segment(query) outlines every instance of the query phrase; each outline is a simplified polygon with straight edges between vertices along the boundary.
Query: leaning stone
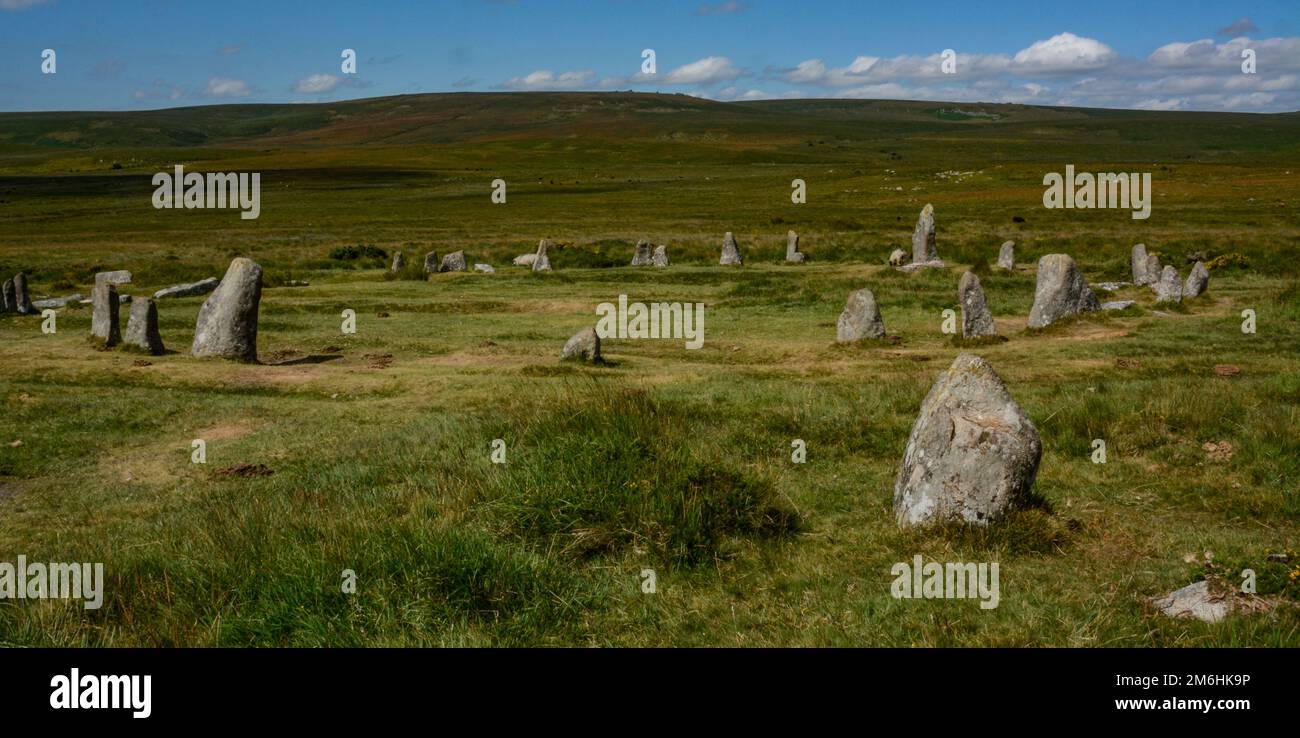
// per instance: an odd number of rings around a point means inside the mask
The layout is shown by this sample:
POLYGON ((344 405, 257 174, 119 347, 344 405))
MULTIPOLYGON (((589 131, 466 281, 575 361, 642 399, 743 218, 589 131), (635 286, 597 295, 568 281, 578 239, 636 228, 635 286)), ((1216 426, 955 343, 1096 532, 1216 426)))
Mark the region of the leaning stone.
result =
POLYGON ((115 270, 117 271, 102 272, 95 274, 95 280, 96 284, 102 283, 118 285, 125 284, 130 284, 132 280, 132 273, 127 270, 115 270))
POLYGON ((743 260, 732 232, 726 232, 720 258, 720 265, 743 265, 743 260))
POLYGON ((240 257, 233 260, 219 286, 205 301, 199 312, 191 352, 194 357, 214 357, 231 358, 251 362, 257 362, 258 314, 262 289, 262 268, 248 258, 240 257))
POLYGON ((38 310, 63 308, 68 304, 72 302, 78 302, 85 298, 80 293, 60 298, 52 298, 35 301, 32 303, 34 308, 38 310))
POLYGON ((1154 286, 1157 296, 1156 303, 1182 302, 1183 285, 1175 267, 1168 265, 1163 268, 1158 281, 1154 286))
POLYGON ((1192 268, 1186 281, 1183 290, 1183 298, 1192 298, 1197 297, 1203 293, 1208 285, 1209 274, 1207 269, 1201 261, 1197 261, 1192 268))
POLYGON ((974 338, 997 335, 997 331, 986 301, 979 279, 973 272, 968 271, 959 279, 958 295, 961 308, 963 338, 974 338))
POLYGON ((1135 304, 1135 301, 1131 300, 1123 300, 1121 301, 1110 301, 1101 303, 1100 308, 1102 310, 1123 310, 1135 304))
POLYGON ((652 261, 651 243, 643 238, 636 244, 632 261, 630 266, 650 266, 652 261))
POLYGON ((30 300, 28 290, 27 280, 25 274, 21 272, 14 276, 13 280, 14 290, 14 299, 15 311, 20 314, 31 314, 36 311, 30 300))
POLYGON ((121 340, 119 317, 119 298, 116 285, 110 282, 102 282, 98 281, 92 291, 92 300, 93 308, 91 328, 91 335, 103 341, 104 345, 109 347, 116 346, 121 340))
POLYGON ((878 339, 885 335, 885 328, 873 293, 867 287, 850 293, 846 305, 837 322, 837 343, 849 343, 868 338, 878 339))
POLYGON ((914 229, 912 240, 912 262, 919 263, 933 262, 938 260, 936 241, 936 230, 933 205, 927 204, 922 210, 914 229))
POLYGON ((997 266, 1001 269, 1011 271, 1015 269, 1015 258, 1014 253, 1015 243, 1012 241, 1006 241, 1001 245, 997 261, 997 266))
POLYGON ((476 263, 473 267, 474 272, 491 273, 495 273, 495 269, 491 265, 482 263, 476 263))
POLYGON ((402 270, 405 266, 405 259, 402 251, 399 250, 394 253, 390 270, 392 273, 396 273, 402 270))
POLYGON ((546 238, 541 239, 531 267, 533 272, 542 271, 551 271, 552 269, 549 261, 548 250, 552 243, 546 238))
POLYGON ((600 339, 593 327, 587 327, 576 334, 567 341, 562 349, 561 360, 571 360, 597 364, 603 361, 601 354, 600 339))
POLYGON ((1176 618, 1193 618, 1209 623, 1216 623, 1226 618, 1233 610, 1231 601, 1224 597, 1214 595, 1210 590, 1208 581, 1203 580, 1174 591, 1162 598, 1152 598, 1151 602, 1165 616, 1176 618))
POLYGON ((153 355, 160 355, 165 351, 159 331, 156 303, 151 298, 142 298, 133 302, 129 315, 128 324, 124 338, 125 345, 153 355))
POLYGON ((666 249, 666 244, 656 245, 654 249, 652 257, 652 264, 656 267, 669 267, 669 258, 666 249))
POLYGON ((3 284, 3 313, 12 313, 17 311, 17 307, 16 292, 13 278, 6 280, 3 284))
POLYGON ((1028 327, 1040 328, 1063 318, 1087 311, 1094 311, 1100 308, 1099 302, 1070 256, 1063 254, 1048 254, 1039 259, 1035 297, 1028 321, 1028 327))
POLYGON ((907 253, 901 249, 896 249, 890 254, 889 263, 892 266, 898 267, 904 265, 907 261, 907 253))
POLYGON ((214 277, 210 277, 194 283, 174 285, 157 291, 153 296, 155 300, 168 297, 187 297, 207 294, 214 291, 221 281, 214 277))
POLYGON ((423 274, 429 274, 438 273, 440 264, 436 251, 430 251, 424 256, 423 265, 423 274))
POLYGON ((1011 397, 1002 380, 982 358, 971 354, 961 354, 939 377, 923 401, 909 438, 895 485, 894 512, 899 527, 920 526, 944 522, 962 522, 985 526, 1008 510, 1028 503, 1041 456, 1041 442, 1036 428, 1011 397))
POLYGON ((799 251, 799 237, 797 233, 790 229, 787 234, 787 244, 785 260, 790 263, 804 263, 806 260, 806 255, 799 251))
POLYGON ((512 260, 513 265, 531 267, 536 259, 536 253, 528 253, 516 257, 512 260))
POLYGON ((1131 268, 1133 283, 1137 285, 1141 285, 1148 284, 1150 280, 1147 271, 1148 255, 1144 244, 1137 244, 1132 247, 1131 256, 1131 268))
POLYGON ((462 250, 445 255, 439 268, 439 272, 460 272, 467 271, 467 265, 464 253, 462 250))

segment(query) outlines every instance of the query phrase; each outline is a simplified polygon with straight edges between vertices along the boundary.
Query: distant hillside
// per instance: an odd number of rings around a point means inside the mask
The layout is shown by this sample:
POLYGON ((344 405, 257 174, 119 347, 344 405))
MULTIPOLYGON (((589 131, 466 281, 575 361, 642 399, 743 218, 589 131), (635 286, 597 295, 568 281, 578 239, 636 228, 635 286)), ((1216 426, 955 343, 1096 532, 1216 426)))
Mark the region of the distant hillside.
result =
POLYGON ((1238 140, 1247 128, 1253 141, 1267 143, 1271 135, 1281 133, 1291 142, 1300 119, 1297 114, 1261 115, 1246 114, 1126 111, 999 104, 864 100, 780 100, 727 103, 680 95, 621 92, 619 93, 464 93, 408 95, 316 104, 219 105, 133 112, 0 113, 0 146, 77 149, 138 147, 388 145, 437 144, 482 141, 577 138, 610 140, 645 139, 700 141, 722 132, 733 138, 860 137, 871 130, 883 134, 977 131, 974 135, 1012 135, 1029 128, 1054 128, 1066 135, 1108 128, 1129 139, 1168 135, 1214 139, 1216 131, 1238 140))

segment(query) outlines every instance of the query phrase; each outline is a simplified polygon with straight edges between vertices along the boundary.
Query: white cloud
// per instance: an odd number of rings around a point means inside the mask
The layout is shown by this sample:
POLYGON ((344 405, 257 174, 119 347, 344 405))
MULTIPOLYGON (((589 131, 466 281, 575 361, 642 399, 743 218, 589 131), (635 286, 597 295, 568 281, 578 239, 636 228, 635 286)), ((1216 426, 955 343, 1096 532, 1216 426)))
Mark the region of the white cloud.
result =
POLYGON ((665 79, 666 84, 690 84, 703 85, 734 80, 742 75, 743 71, 735 67, 727 57, 715 56, 710 56, 682 66, 669 72, 665 79))
POLYGON ((341 77, 330 74, 314 74, 307 77, 297 80, 293 86, 295 92, 306 94, 321 94, 330 92, 337 88, 343 81, 341 77))
POLYGON ((1228 25, 1217 30, 1217 35, 1234 37, 1246 35, 1258 31, 1258 27, 1247 17, 1243 17, 1228 25))
POLYGON ((1013 61, 1017 72, 1025 73, 1055 74, 1084 72, 1103 68, 1118 59, 1118 54, 1107 45, 1099 41, 1066 32, 1035 43, 1015 54, 1013 61))
POLYGON ((1164 111, 1177 110, 1183 106, 1183 100, 1178 98, 1159 99, 1157 98, 1151 98, 1137 102, 1133 105, 1133 109, 1144 110, 1164 111))
POLYGON ((595 78, 595 73, 591 70, 586 70, 563 72, 558 75, 548 70, 537 70, 525 76, 513 78, 498 86, 503 89, 540 91, 549 90, 570 90, 583 88, 591 85, 595 78))
POLYGON ((202 94, 205 97, 227 98, 236 97, 245 97, 251 94, 252 90, 247 83, 239 79, 218 77, 212 77, 208 82, 202 94))

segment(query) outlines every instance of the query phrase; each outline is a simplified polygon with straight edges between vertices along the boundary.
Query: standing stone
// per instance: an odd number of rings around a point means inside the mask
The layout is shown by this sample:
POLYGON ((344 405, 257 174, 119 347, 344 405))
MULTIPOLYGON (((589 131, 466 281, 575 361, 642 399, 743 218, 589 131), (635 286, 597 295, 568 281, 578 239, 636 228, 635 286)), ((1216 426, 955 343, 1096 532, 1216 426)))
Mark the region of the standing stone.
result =
POLYGON ((1163 269, 1157 282, 1154 287, 1157 295, 1156 303, 1181 302, 1183 295, 1183 285, 1176 268, 1171 265, 1166 265, 1163 269))
POLYGON ((1036 428, 1011 397, 999 375, 983 359, 972 354, 961 354, 940 376, 924 399, 906 447, 904 458, 895 484, 894 511, 899 527, 954 521, 984 526, 1012 507, 1027 503, 1041 458, 1041 442, 1036 428))
POLYGON ((102 272, 95 274, 95 284, 103 283, 116 285, 129 284, 132 282, 132 273, 127 270, 116 270, 114 271, 102 272))
POLYGON ((1010 271, 1014 270, 1015 264, 1014 249, 1016 244, 1012 241, 1005 241, 1000 248, 997 263, 998 267, 1004 270, 1010 271))
POLYGON ((837 343, 849 343, 868 338, 878 339, 885 336, 885 328, 874 295, 868 287, 850 293, 845 308, 839 317, 837 325, 837 343))
POLYGON ((20 314, 31 314, 36 311, 30 300, 26 277, 24 273, 20 272, 14 276, 13 280, 14 290, 14 299, 15 311, 20 314))
POLYGON ((551 245, 549 239, 542 238, 540 242, 531 267, 533 272, 544 271, 551 271, 552 269, 549 261, 548 250, 551 245))
POLYGON ((427 275, 439 272, 440 263, 436 251, 430 251, 424 256, 423 265, 423 273, 427 275))
POLYGON ((1201 261, 1197 261, 1194 265, 1190 272, 1183 289, 1183 298, 1192 298, 1197 297, 1203 293, 1207 287, 1209 278, 1208 271, 1201 261))
POLYGON ((1159 259, 1156 255, 1151 254, 1146 257, 1144 276, 1145 281, 1141 283, 1151 286, 1153 290, 1155 285, 1158 281, 1162 272, 1162 268, 1159 259))
POLYGON ((92 291, 92 314, 91 335, 102 340, 107 347, 115 346, 121 342, 119 315, 120 304, 116 284, 98 281, 92 291))
POLYGON ((1148 255, 1144 244, 1137 244, 1132 247, 1131 256, 1131 262, 1132 280, 1135 285, 1143 285, 1148 283, 1147 266, 1148 255))
POLYGON ((262 268, 249 258, 239 257, 233 260, 218 288, 207 298, 199 312, 191 352, 194 357, 213 357, 232 358, 250 362, 257 362, 257 343, 258 315, 262 286, 262 268))
POLYGON ((643 238, 636 244, 632 261, 630 266, 650 266, 652 261, 651 243, 643 238))
POLYGON ((922 210, 915 227, 912 239, 912 263, 924 263, 938 260, 936 241, 936 232, 933 205, 927 204, 922 210))
POLYGON ((210 277, 195 283, 176 285, 156 291, 153 297, 159 299, 166 297, 182 297, 195 296, 209 293, 216 289, 219 283, 218 278, 210 277))
POLYGON ((904 265, 907 261, 907 253, 901 249, 895 249, 891 254, 889 258, 889 265, 897 267, 904 265))
POLYGON ((394 254, 391 265, 390 271, 395 274, 402 270, 405 266, 405 259, 402 251, 398 250, 394 254))
POLYGON ((974 273, 967 271, 960 279, 958 293, 962 317, 962 333, 964 338, 974 338, 997 335, 997 331, 986 302, 979 279, 974 273))
POLYGON ((653 266, 658 267, 669 267, 669 258, 666 249, 666 244, 656 245, 653 252, 652 261, 653 266))
POLYGON ((456 251, 445 255, 439 268, 439 272, 452 272, 456 271, 460 272, 467 271, 467 263, 463 251, 456 251))
POLYGON ((720 258, 720 265, 743 265, 743 260, 732 232, 726 232, 720 258))
POLYGON ((1065 317, 1099 309, 1100 303, 1070 256, 1063 254, 1049 254, 1039 259, 1035 298, 1028 320, 1028 327, 1040 328, 1065 317))
POLYGON ((561 360, 571 360, 597 364, 603 362, 600 347, 600 339, 593 327, 587 327, 576 334, 567 341, 562 349, 561 360))
POLYGON ((141 350, 153 355, 161 355, 164 351, 163 343, 159 332, 157 310, 154 300, 146 297, 133 301, 129 314, 128 324, 124 338, 124 343, 129 347, 141 350))
POLYGON ((4 281, 3 286, 3 312, 8 313, 17 312, 16 292, 13 278, 4 281))
POLYGON ((799 237, 797 233, 789 229, 787 236, 786 261, 790 263, 804 263, 806 260, 806 255, 799 251, 799 237))

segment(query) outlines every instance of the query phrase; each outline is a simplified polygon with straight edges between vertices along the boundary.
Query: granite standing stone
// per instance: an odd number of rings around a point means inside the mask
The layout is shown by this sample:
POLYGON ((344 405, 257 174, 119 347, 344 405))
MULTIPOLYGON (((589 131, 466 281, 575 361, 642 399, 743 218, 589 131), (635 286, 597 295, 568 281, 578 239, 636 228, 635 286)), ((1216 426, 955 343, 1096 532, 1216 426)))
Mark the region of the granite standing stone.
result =
POLYGON ((1209 274, 1207 269, 1201 261, 1197 261, 1192 268, 1187 279, 1183 289, 1183 298, 1192 298, 1197 297, 1203 293, 1208 285, 1209 274))
POLYGON ((160 355, 164 353, 164 346, 159 331, 156 303, 151 298, 140 298, 132 303, 128 319, 128 324, 124 338, 125 345, 155 355, 160 355))
POLYGON ((390 270, 392 273, 396 273, 402 270, 405 266, 405 261, 403 252, 399 250, 394 253, 390 270))
POLYGON ((445 255, 439 268, 439 272, 460 272, 467 271, 467 262, 463 251, 457 251, 445 255))
POLYGON ((656 245, 654 249, 652 257, 652 264, 656 267, 669 267, 669 259, 666 248, 666 244, 656 245))
POLYGON ((601 341, 593 327, 587 327, 576 334, 567 341, 562 349, 561 360, 570 360, 591 363, 599 363, 603 361, 601 354, 601 341))
POLYGON ((1180 303, 1183 296, 1183 284, 1175 267, 1171 265, 1165 265, 1154 288, 1157 295, 1156 303, 1180 303))
POLYGON ((424 256, 423 265, 423 271, 426 275, 436 273, 439 271, 440 264, 438 256, 436 251, 430 251, 424 256))
POLYGON ((1011 271, 1015 269, 1015 257, 1014 253, 1015 245, 1014 241, 1006 241, 1001 245, 997 261, 998 267, 1004 270, 1011 271))
POLYGON ((634 251, 634 255, 631 262, 631 266, 649 266, 652 262, 652 247, 649 241, 642 239, 636 245, 634 251))
POLYGON ((937 261, 936 229, 933 204, 927 204, 922 210, 914 229, 912 240, 912 263, 918 264, 937 261))
POLYGON ((1070 256, 1063 254, 1049 254, 1039 259, 1035 297, 1027 325, 1032 328, 1040 328, 1065 317, 1100 309, 1100 303, 1070 256))
POLYGON ((1036 428, 1012 398, 1001 379, 983 359, 971 354, 961 354, 940 376, 924 399, 908 440, 903 461, 896 480, 894 499, 895 520, 900 527, 919 526, 947 522, 987 525, 1009 509, 1028 503, 1041 456, 1041 442, 1036 428))
POLYGON ((1143 285, 1148 284, 1147 265, 1148 255, 1144 244, 1137 244, 1132 247, 1131 256, 1131 264, 1132 280, 1135 285, 1143 285))
POLYGON ((28 289, 27 280, 24 273, 20 272, 14 276, 13 280, 14 288, 15 310, 17 313, 25 315, 34 313, 35 309, 30 300, 28 289))
POLYGON ((907 253, 901 249, 896 249, 890 254, 889 261, 889 265, 897 267, 902 266, 907 263, 907 253))
POLYGON ((724 236, 724 242, 722 248, 720 260, 720 265, 743 265, 743 260, 732 232, 726 232, 724 236))
POLYGON ((962 319, 962 333, 964 338, 974 338, 997 335, 997 331, 986 301, 979 279, 974 273, 967 271, 960 279, 958 290, 962 319))
POLYGON ((210 277, 194 283, 175 285, 156 291, 153 296, 155 300, 170 297, 186 297, 207 294, 215 290, 220 282, 216 277, 210 277))
POLYGON ((4 281, 3 286, 3 312, 8 313, 12 313, 17 311, 16 291, 14 285, 14 280, 11 278, 4 281))
POLYGON ((1162 271, 1162 267, 1158 257, 1153 254, 1149 254, 1146 259, 1143 284, 1149 285, 1153 290, 1161 275, 1162 271))
POLYGON ((846 305, 837 322, 837 335, 836 339, 838 343, 849 343, 868 338, 878 339, 884 337, 885 329, 881 315, 873 293, 868 287, 850 293, 846 305))
POLYGON ((95 274, 95 284, 101 283, 118 285, 131 284, 133 276, 129 270, 116 270, 114 271, 102 272, 95 274))
POLYGON ((552 243, 546 238, 541 239, 533 262, 531 266, 532 271, 536 272, 541 271, 551 271, 552 269, 549 259, 548 250, 552 243))
POLYGON ((799 251, 799 237, 797 233, 790 229, 787 234, 787 244, 785 260, 790 263, 804 263, 806 260, 806 255, 799 251))
POLYGON ((92 312, 91 335, 103 341, 106 347, 113 347, 121 342, 119 311, 120 303, 116 285, 110 282, 97 282, 92 291, 92 312))
POLYGON ((193 356, 230 358, 250 362, 257 362, 258 315, 262 288, 262 268, 247 257, 239 257, 233 260, 218 288, 207 298, 199 312, 191 352, 193 356))

